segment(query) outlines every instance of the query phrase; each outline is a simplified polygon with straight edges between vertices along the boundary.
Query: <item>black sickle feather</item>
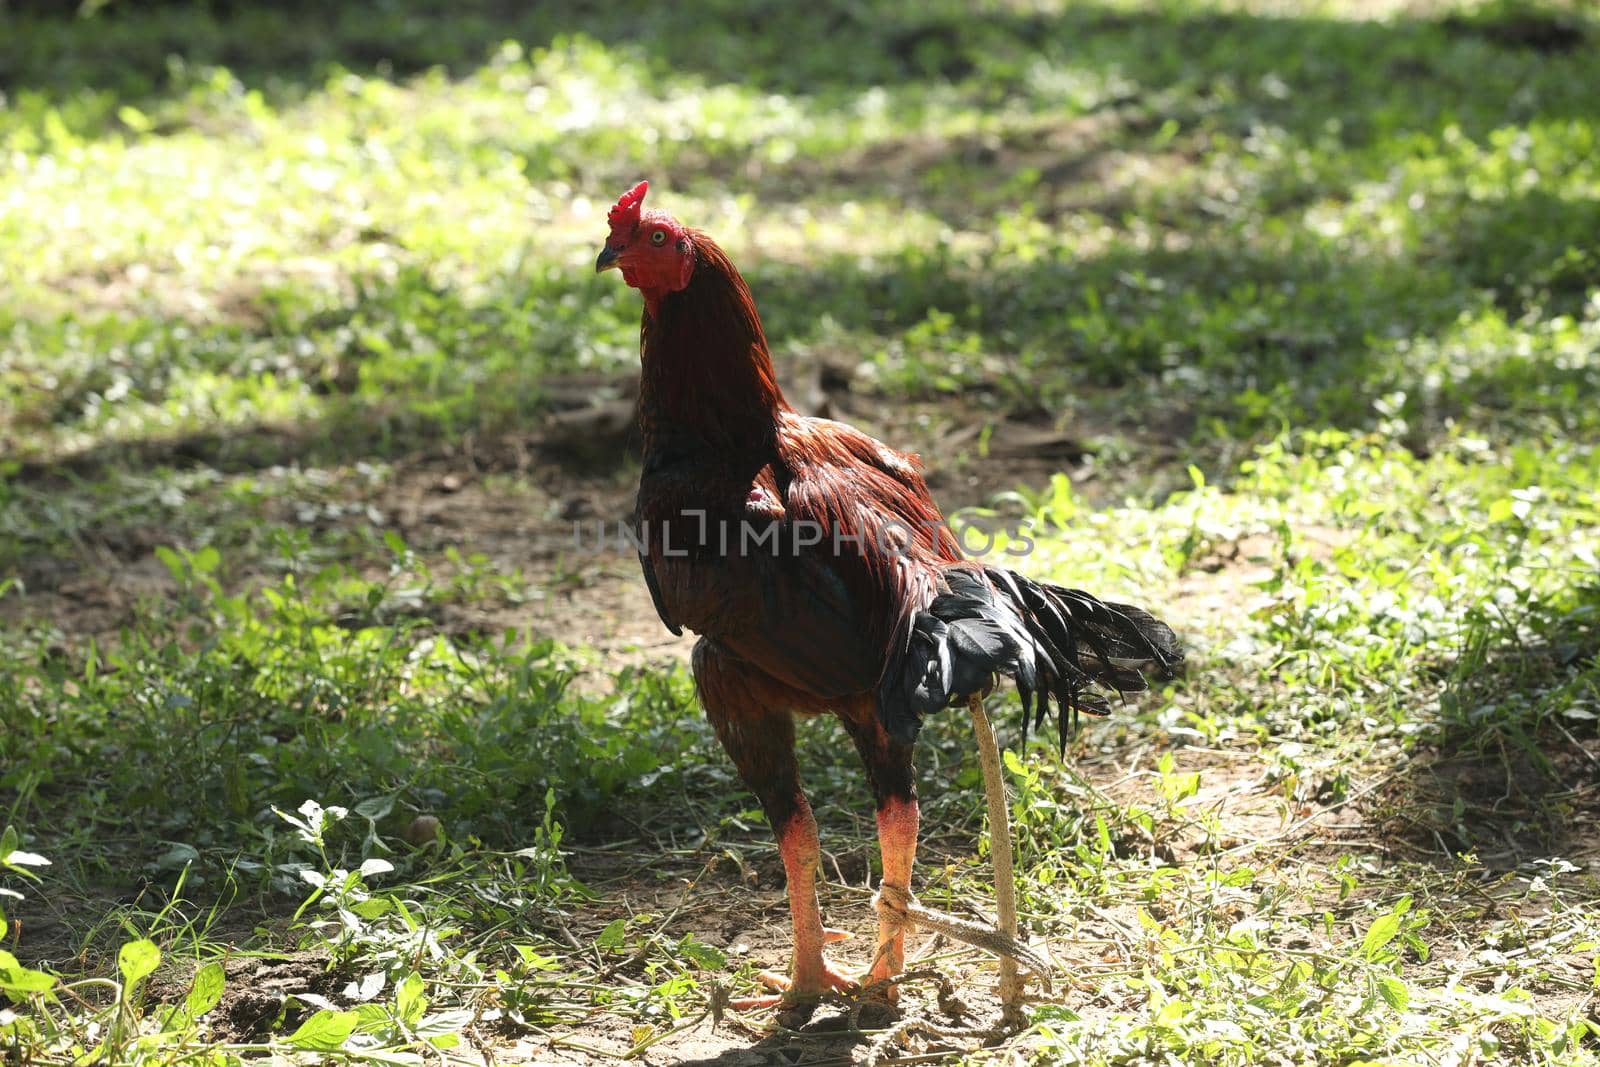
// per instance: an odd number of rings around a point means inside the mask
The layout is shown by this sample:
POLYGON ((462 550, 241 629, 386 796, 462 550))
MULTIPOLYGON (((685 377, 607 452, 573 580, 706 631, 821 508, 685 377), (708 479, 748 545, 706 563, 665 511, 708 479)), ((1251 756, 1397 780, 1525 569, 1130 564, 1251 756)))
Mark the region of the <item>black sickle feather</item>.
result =
POLYGON ((1090 687, 1099 686, 1125 693, 1145 690, 1147 669, 1170 675, 1183 663, 1183 653, 1171 629, 1142 608, 1102 601, 1085 592, 1037 582, 1002 569, 975 564, 953 564, 942 572, 942 591, 911 622, 908 634, 886 666, 877 693, 880 722, 898 741, 913 742, 926 715, 988 692, 1001 674, 1014 678, 1022 702, 1024 743, 1031 728, 1041 728, 1050 716, 1053 698, 1061 752, 1080 714, 1109 715, 1109 701, 1090 687))

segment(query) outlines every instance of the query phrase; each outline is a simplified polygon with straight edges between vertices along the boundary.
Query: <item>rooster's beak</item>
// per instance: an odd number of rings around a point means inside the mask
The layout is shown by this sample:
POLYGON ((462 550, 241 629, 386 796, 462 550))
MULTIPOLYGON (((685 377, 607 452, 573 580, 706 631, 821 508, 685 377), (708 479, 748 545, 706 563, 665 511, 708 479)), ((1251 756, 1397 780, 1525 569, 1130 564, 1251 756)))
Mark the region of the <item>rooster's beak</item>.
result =
POLYGON ((596 273, 600 273, 610 269, 616 269, 619 265, 620 251, 608 245, 602 249, 597 259, 595 266, 596 273))

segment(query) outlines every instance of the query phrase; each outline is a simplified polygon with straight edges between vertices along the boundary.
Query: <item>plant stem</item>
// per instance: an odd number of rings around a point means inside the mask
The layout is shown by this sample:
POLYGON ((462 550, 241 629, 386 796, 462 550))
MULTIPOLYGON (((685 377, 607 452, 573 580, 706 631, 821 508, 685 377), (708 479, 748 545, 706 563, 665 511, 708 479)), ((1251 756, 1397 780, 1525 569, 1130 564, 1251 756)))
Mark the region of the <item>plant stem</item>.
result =
MULTIPOLYGON (((996 741, 980 697, 974 695, 969 702, 984 781, 989 815, 991 856, 994 873, 998 925, 1001 932, 1015 940, 1017 934, 1017 924, 1012 845, 1009 826, 1007 799, 996 741)), ((1017 961, 1003 955, 1000 960, 999 996, 1002 1006, 1002 1015, 1006 1025, 1020 1025, 1022 1021, 1021 998, 1022 988, 1017 961)))

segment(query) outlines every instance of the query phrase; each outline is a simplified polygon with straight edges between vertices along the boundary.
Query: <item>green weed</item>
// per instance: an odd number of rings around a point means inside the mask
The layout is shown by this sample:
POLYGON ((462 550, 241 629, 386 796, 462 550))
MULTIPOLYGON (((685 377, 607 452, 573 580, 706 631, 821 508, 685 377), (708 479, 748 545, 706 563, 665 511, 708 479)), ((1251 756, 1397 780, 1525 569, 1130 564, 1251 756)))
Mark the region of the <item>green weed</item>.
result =
MULTIPOLYGON (((1013 1049, 1042 1063, 1592 1063, 1599 1042, 1592 834, 1600 662, 1600 260, 1592 16, 1576 4, 1149 3, 697 5, 218 5, 109 1, 65 18, 20 3, 0 19, 0 924, 0 1049, 17 1062, 229 1063, 264 1058, 415 1063, 490 1055, 668 1056, 780 958, 748 931, 782 924, 768 832, 700 719, 683 669, 615 664, 587 647, 612 620, 578 634, 535 609, 594 596, 608 569, 527 534, 621 499, 632 476, 622 440, 544 420, 623 396, 637 357, 637 298, 591 270, 606 202, 643 175, 659 205, 718 236, 751 280, 787 384, 810 405, 814 374, 841 412, 927 439, 932 469, 996 494, 972 518, 1026 523, 1028 571, 1162 609, 1191 645, 1190 673, 1076 736, 1068 762, 1005 733, 1026 933, 1047 943, 1070 987, 1032 1012, 1013 1049), (1074 438, 1071 465, 1012 487, 1005 430, 1033 425, 1074 438), (299 969, 256 1001, 266 965, 299 969), (479 520, 497 507, 526 517, 491 533, 479 520), (726 929, 703 921, 708 901, 741 917, 726 929)), ((977 772, 956 716, 931 723, 920 759, 925 830, 919 892, 938 906, 982 911, 988 890, 977 772)), ((824 828, 829 919, 870 925, 871 799, 841 731, 817 722, 802 730, 801 758, 824 828)), ((921 946, 968 993, 989 981, 972 957, 921 946)))

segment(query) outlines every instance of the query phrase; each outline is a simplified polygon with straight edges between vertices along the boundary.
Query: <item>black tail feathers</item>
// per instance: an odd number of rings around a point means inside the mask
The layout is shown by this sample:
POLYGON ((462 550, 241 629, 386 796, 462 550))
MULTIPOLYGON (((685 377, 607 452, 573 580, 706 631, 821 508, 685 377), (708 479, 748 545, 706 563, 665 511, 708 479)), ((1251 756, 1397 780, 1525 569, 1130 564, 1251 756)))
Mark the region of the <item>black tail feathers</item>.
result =
POLYGON ((1126 693, 1146 690, 1145 670, 1170 674, 1183 663, 1183 654, 1172 629, 1141 608, 1102 601, 1086 593, 1037 582, 999 568, 965 564, 950 566, 942 575, 946 589, 913 618, 905 644, 889 662, 880 682, 877 696, 879 720, 894 738, 909 744, 919 733, 923 716, 989 691, 999 674, 1014 678, 1024 707, 1023 735, 1045 722, 1053 698, 1062 751, 1078 713, 1100 716, 1110 713, 1105 695, 1087 691, 1094 684, 1126 693))

